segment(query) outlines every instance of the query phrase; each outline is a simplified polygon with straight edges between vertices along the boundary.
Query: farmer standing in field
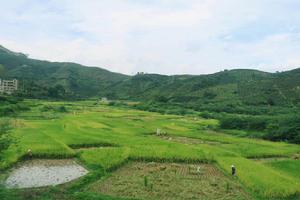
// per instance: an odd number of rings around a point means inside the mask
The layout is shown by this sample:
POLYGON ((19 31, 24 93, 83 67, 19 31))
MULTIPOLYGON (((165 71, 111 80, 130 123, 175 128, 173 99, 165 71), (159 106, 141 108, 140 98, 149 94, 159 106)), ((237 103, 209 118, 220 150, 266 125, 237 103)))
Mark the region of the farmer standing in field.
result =
POLYGON ((231 166, 232 176, 235 176, 236 172, 236 169, 234 165, 231 166))
POLYGON ((30 149, 29 148, 27 152, 30 159, 32 158, 32 150, 30 149))

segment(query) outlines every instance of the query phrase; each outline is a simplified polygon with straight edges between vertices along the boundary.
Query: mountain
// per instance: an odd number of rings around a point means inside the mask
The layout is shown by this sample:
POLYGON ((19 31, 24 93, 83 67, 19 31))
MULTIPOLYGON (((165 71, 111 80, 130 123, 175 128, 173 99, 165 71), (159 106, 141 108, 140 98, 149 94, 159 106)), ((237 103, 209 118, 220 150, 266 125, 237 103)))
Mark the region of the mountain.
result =
MULTIPOLYGON (((51 62, 32 59, 28 58, 25 54, 13 52, 1 46, 0 47, 0 64, 4 69, 3 78, 15 78, 19 79, 25 88, 30 91, 35 87, 51 88, 58 85, 62 86, 68 93, 77 94, 81 97, 102 96, 104 91, 108 91, 111 86, 120 82, 129 77, 122 74, 110 72, 110 71, 96 67, 88 67, 80 65, 80 64, 64 62, 51 62)), ((38 90, 42 88, 34 88, 38 90)))
POLYGON ((56 62, 51 62, 31 59, 22 53, 17 53, 0 46, 0 70, 2 67, 2 75, 0 74, 3 78, 16 78, 20 80, 23 87, 29 96, 40 98, 47 96, 62 97, 66 95, 70 97, 106 97, 114 99, 122 99, 144 101, 150 100, 177 103, 196 106, 200 105, 213 103, 234 104, 265 105, 298 106, 300 101, 300 69, 277 73, 269 73, 256 70, 246 69, 225 70, 214 74, 206 75, 178 75, 170 76, 155 74, 138 74, 134 76, 130 76, 111 72, 98 67, 89 67, 74 63, 56 62))
POLYGON ((255 70, 238 69, 234 70, 227 70, 209 75, 201 75, 197 76, 187 75, 167 76, 152 74, 137 75, 123 81, 123 82, 112 87, 112 91, 118 91, 118 98, 124 97, 137 100, 148 99, 154 99, 159 98, 169 102, 180 103, 188 105, 215 103, 243 104, 256 105, 276 105, 293 106, 299 104, 300 96, 300 78, 299 69, 291 71, 279 73, 268 73, 255 70))

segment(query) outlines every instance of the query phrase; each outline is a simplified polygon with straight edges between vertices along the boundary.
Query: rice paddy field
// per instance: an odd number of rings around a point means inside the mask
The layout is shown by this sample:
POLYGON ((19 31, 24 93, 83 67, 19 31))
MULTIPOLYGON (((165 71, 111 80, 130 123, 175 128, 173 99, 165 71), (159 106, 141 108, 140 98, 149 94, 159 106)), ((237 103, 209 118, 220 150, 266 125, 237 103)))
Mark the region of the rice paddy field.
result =
POLYGON ((238 137, 224 132, 218 128, 218 121, 191 116, 165 115, 99 104, 95 101, 66 102, 28 101, 32 109, 22 113, 14 118, 9 118, 12 128, 10 132, 13 142, 8 149, 3 152, 0 165, 1 175, 0 199, 221 199, 300 199, 300 160, 293 160, 293 156, 300 151, 299 145, 238 137), (23 189, 13 189, 5 187, 5 182, 14 167, 29 159, 72 159, 89 171, 87 175, 67 183, 55 186, 23 189), (236 166, 236 176, 231 176, 231 164, 236 166), (57 112, 54 108, 64 106, 67 112, 57 112), (27 155, 30 148, 32 156, 27 155))

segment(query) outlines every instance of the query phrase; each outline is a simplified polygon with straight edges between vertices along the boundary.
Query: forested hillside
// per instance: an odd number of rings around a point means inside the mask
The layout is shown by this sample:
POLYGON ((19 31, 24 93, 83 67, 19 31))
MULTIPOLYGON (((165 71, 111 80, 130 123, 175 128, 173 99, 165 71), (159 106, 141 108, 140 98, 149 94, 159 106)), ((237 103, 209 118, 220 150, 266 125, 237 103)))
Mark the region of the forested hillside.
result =
POLYGON ((212 103, 256 105, 266 105, 295 106, 299 105, 300 99, 300 69, 285 72, 269 73, 253 70, 238 69, 236 70, 227 70, 209 75, 180 75, 170 76, 154 74, 140 74, 133 76, 129 76, 112 72, 96 67, 88 67, 73 63, 65 63, 42 61, 28 58, 25 54, 13 52, 0 46, 0 53, 1 77, 14 78, 20 79, 23 95, 30 97, 41 98, 49 97, 56 98, 66 98, 107 97, 111 99, 120 99, 144 101, 157 101, 184 104, 195 108, 212 103))
POLYGON ((12 52, 0 46, 0 63, 2 70, 2 77, 9 78, 16 78, 20 80, 20 84, 24 94, 29 97, 41 98, 50 97, 56 98, 77 97, 85 98, 86 97, 97 96, 106 95, 106 91, 108 91, 111 86, 127 78, 128 76, 121 74, 115 73, 96 67, 88 67, 73 63, 63 63, 43 61, 31 59, 24 54, 12 52))

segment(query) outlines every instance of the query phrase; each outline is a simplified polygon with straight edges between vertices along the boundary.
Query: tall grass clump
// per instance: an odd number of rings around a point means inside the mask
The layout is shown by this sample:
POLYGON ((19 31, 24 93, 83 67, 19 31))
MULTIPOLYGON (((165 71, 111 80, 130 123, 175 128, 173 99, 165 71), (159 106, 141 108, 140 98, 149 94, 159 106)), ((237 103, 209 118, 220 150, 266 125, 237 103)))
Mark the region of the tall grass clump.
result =
POLYGON ((2 160, 2 152, 4 151, 10 146, 11 142, 11 138, 9 136, 8 132, 12 127, 9 119, 5 118, 0 118, 0 160, 2 160))

